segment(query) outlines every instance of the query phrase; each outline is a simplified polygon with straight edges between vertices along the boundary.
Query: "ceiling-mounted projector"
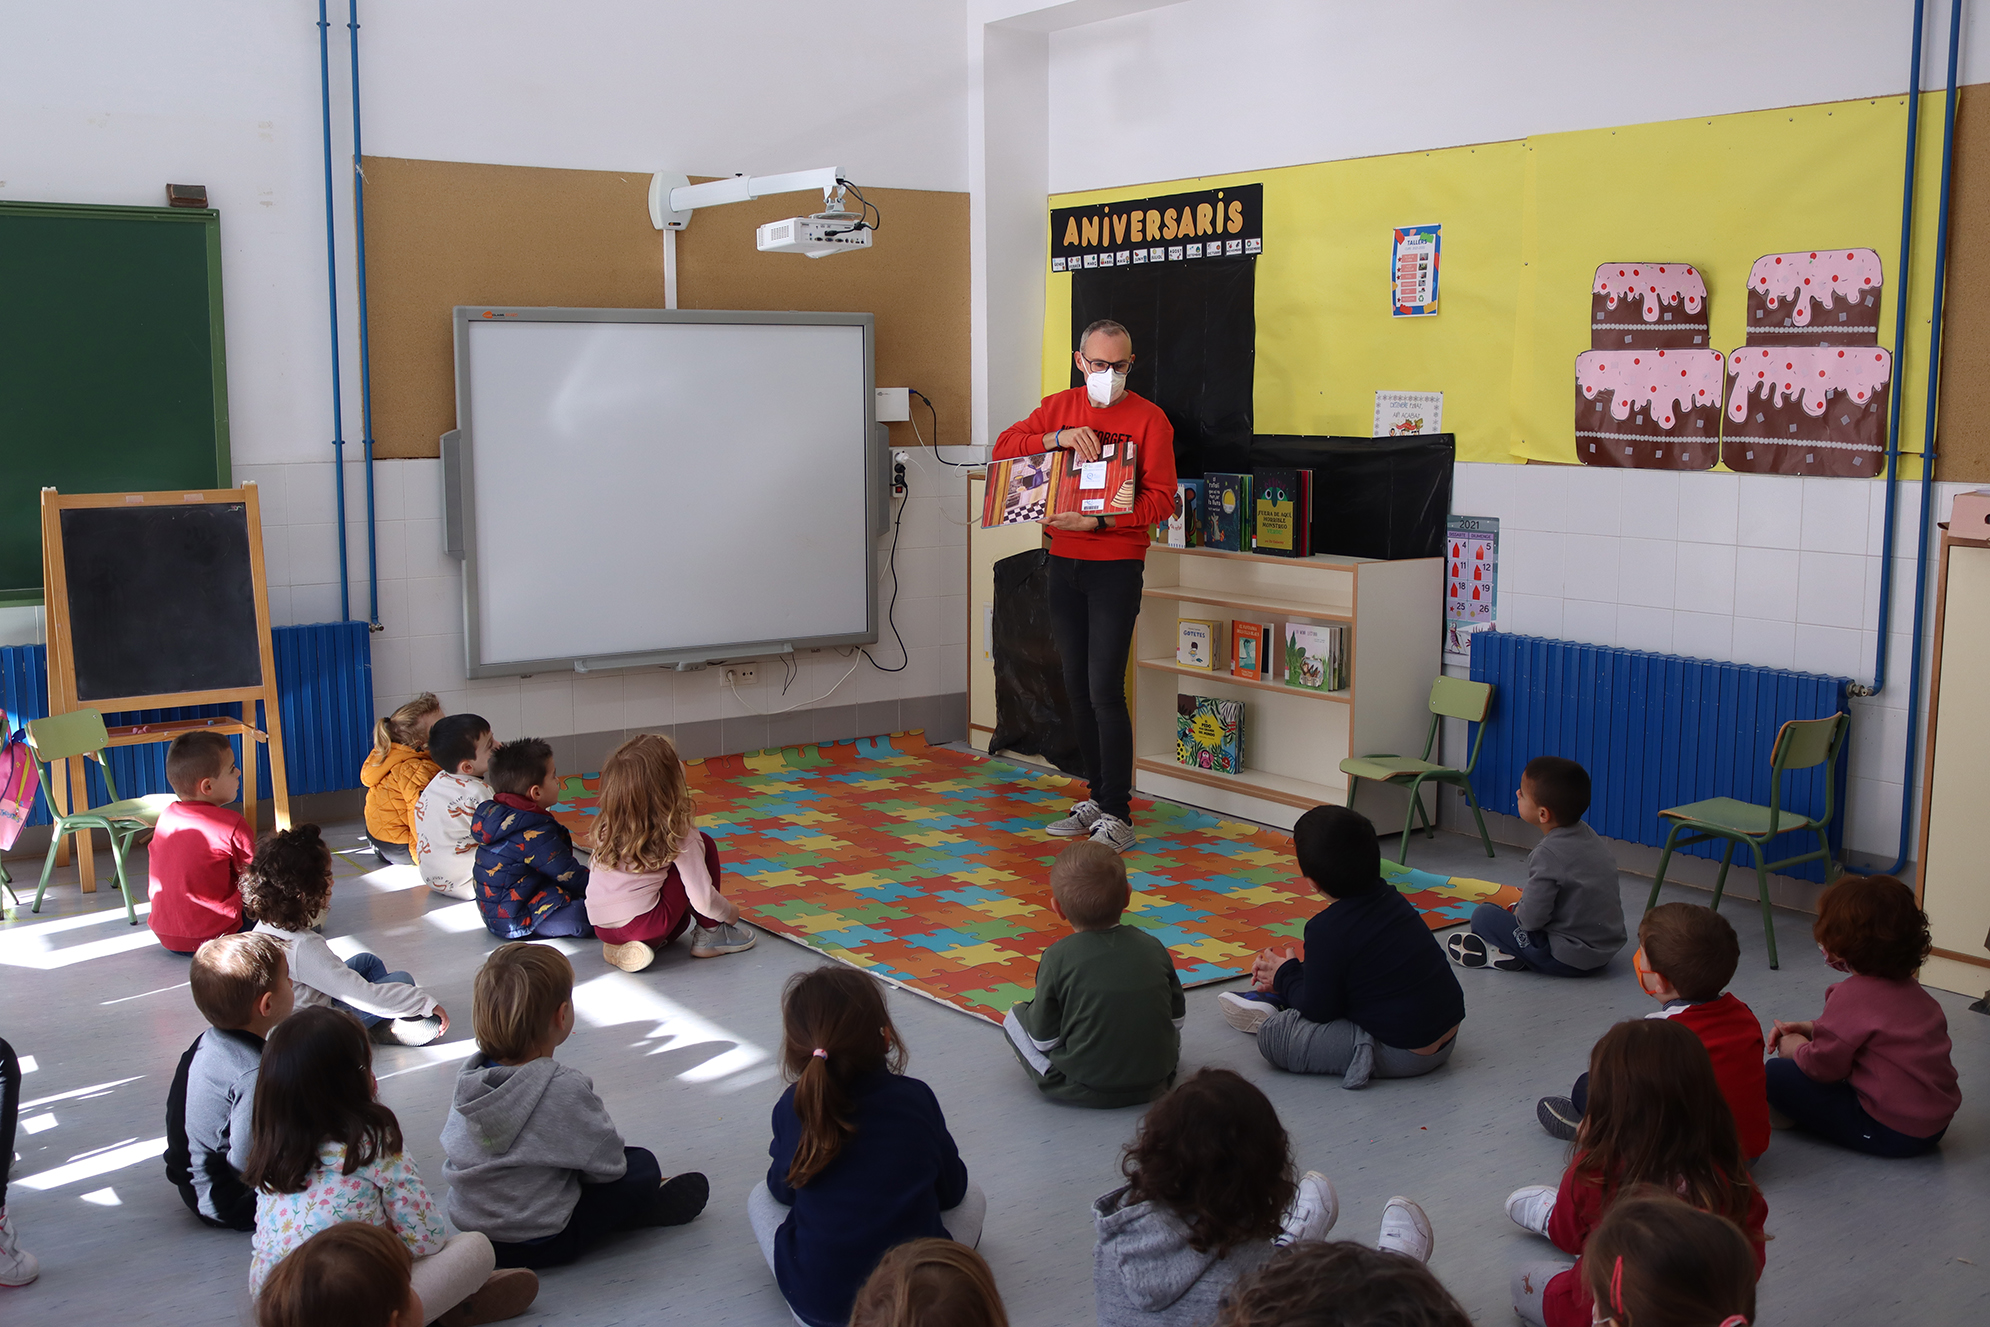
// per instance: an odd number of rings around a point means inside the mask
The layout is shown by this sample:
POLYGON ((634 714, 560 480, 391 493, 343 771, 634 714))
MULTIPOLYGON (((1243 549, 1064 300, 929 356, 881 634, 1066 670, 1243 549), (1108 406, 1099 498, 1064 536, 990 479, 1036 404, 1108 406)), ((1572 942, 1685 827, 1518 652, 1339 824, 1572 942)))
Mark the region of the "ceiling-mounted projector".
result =
POLYGON ((842 252, 871 247, 870 229, 859 224, 860 218, 854 213, 825 213, 805 217, 793 217, 761 225, 756 230, 756 248, 762 252, 799 253, 810 258, 819 258, 842 252))
POLYGON ((797 216, 764 224, 756 228, 756 247, 761 252, 798 253, 813 259, 870 247, 874 223, 865 217, 877 209, 833 167, 782 175, 757 177, 738 176, 691 186, 684 175, 661 173, 653 176, 649 193, 649 209, 653 225, 659 230, 674 231, 686 228, 696 207, 743 201, 775 193, 821 188, 824 211, 808 216, 797 216), (846 191, 855 194, 860 206, 856 213, 845 210, 846 191))

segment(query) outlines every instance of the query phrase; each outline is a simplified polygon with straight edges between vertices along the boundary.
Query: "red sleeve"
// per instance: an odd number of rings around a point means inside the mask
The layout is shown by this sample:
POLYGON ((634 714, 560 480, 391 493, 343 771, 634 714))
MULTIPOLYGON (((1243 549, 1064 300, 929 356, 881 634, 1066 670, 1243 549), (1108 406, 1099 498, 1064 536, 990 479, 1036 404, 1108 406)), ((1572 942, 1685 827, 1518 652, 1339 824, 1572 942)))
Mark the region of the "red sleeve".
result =
POLYGON ((230 856, 233 866, 233 875, 238 881, 254 857, 256 846, 254 835, 246 820, 239 818, 230 845, 230 856))
POLYGON ((1047 405, 1053 398, 1046 398, 1029 416, 1006 429, 1000 434, 991 453, 991 459, 1004 459, 1044 452, 1043 435, 1052 431, 1056 426, 1047 422, 1047 405))
POLYGON ((1177 483, 1172 426, 1157 407, 1154 412, 1157 423, 1140 442, 1137 464, 1136 494, 1130 524, 1145 526, 1167 519, 1173 511, 1177 483))
POLYGON ((1588 1237, 1600 1220, 1603 1206, 1603 1192, 1596 1184, 1578 1176, 1579 1156, 1565 1171, 1558 1189, 1556 1201, 1548 1223, 1547 1236, 1557 1247, 1568 1253, 1580 1254, 1588 1237))

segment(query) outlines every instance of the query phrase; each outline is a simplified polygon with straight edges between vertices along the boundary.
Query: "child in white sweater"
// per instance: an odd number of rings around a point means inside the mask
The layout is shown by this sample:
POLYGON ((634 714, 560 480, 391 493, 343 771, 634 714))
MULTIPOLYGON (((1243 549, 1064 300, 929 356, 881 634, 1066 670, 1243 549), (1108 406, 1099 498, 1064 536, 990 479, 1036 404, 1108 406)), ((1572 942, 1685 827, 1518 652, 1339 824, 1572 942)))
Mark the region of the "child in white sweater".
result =
POLYGON ((437 720, 428 735, 428 752, 441 771, 428 782, 415 802, 413 852, 421 875, 430 888, 451 898, 470 900, 477 896, 472 878, 476 846, 470 832, 477 808, 495 796, 485 777, 496 743, 488 722, 475 714, 453 714, 437 720))

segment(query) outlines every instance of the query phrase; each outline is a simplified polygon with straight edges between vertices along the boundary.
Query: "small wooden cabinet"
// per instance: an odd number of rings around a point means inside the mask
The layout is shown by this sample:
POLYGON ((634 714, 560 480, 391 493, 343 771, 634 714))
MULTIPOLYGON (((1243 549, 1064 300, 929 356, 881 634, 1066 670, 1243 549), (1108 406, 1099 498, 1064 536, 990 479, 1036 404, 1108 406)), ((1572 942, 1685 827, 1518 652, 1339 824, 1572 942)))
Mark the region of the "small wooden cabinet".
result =
POLYGON ((1990 611, 1990 541, 1959 538, 1945 531, 1942 538, 1924 767, 1917 895, 1930 920, 1935 950, 1920 979, 1941 989, 1981 996, 1990 985, 1990 821, 1982 809, 1990 793, 1990 611))

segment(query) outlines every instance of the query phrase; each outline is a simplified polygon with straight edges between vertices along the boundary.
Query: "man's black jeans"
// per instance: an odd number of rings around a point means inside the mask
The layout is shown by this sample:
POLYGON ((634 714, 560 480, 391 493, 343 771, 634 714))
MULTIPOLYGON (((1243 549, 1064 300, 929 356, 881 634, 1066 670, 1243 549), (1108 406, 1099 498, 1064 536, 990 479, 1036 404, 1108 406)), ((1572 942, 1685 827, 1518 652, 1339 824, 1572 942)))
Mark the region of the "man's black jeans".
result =
POLYGON ((1092 800, 1106 813, 1131 823, 1130 802, 1133 762, 1133 735, 1123 684, 1142 594, 1144 563, 1139 558, 1098 561, 1053 557, 1049 558, 1048 599, 1052 629, 1061 659, 1070 711, 1092 800))

